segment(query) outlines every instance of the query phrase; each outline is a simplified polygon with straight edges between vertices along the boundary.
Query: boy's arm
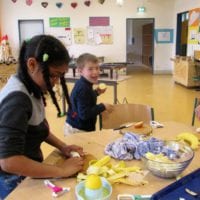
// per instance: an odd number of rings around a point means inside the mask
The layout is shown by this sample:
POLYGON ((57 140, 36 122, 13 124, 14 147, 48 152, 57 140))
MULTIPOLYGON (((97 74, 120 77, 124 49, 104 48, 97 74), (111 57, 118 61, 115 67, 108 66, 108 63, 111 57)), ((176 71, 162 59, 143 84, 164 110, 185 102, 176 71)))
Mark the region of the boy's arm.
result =
POLYGON ((95 117, 106 109, 105 105, 102 103, 93 105, 92 106, 90 102, 92 101, 92 100, 88 98, 93 98, 92 96, 96 94, 87 93, 82 91, 80 91, 78 97, 76 98, 77 100, 76 104, 77 106, 77 110, 79 117, 83 120, 87 120, 91 118, 95 117))

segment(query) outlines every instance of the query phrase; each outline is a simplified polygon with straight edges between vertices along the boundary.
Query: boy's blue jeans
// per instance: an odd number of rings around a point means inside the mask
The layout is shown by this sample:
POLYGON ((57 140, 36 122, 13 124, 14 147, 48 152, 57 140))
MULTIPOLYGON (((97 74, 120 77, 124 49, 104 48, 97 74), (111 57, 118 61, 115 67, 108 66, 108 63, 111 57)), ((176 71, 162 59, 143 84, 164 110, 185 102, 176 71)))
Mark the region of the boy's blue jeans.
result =
POLYGON ((17 185, 26 177, 11 174, 3 173, 5 172, 0 172, 0 200, 2 200, 13 190, 17 187, 17 185))

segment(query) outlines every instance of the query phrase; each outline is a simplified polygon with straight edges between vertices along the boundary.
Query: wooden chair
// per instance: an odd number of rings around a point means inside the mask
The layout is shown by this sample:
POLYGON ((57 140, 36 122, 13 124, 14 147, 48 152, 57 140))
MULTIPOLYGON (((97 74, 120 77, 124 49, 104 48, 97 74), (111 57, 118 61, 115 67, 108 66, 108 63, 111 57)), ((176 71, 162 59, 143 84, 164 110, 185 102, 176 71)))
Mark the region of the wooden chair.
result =
POLYGON ((114 110, 110 113, 109 114, 106 110, 105 112, 101 113, 100 118, 100 130, 103 129, 112 129, 120 127, 123 124, 129 122, 135 122, 142 121, 146 123, 148 123, 152 120, 154 120, 154 109, 151 107, 147 105, 137 104, 114 104, 114 110))
POLYGON ((197 98, 194 99, 194 106, 192 116, 192 121, 191 125, 194 126, 195 120, 195 114, 196 116, 195 110, 198 105, 200 105, 200 98, 195 97, 197 98))

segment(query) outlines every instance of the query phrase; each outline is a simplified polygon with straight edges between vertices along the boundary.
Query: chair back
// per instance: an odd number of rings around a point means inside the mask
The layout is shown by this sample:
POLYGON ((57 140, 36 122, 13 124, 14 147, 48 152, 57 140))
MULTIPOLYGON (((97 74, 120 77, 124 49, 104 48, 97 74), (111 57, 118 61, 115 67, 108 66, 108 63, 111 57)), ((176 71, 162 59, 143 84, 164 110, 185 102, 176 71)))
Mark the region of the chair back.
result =
POLYGON ((137 104, 114 104, 114 110, 110 113, 106 111, 100 114, 100 129, 112 129, 117 128, 123 124, 127 123, 128 122, 134 122, 143 121, 144 123, 148 123, 152 120, 154 120, 154 112, 153 108, 147 105, 137 104))

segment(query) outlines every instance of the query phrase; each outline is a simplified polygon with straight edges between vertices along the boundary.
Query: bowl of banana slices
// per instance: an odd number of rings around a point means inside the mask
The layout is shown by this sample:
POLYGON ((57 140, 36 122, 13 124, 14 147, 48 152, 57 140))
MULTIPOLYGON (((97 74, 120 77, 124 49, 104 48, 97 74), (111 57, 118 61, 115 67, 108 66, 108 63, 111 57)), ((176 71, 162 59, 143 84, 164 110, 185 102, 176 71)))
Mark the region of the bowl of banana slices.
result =
POLYGON ((176 141, 165 141, 164 144, 163 148, 161 152, 157 154, 154 154, 150 152, 147 152, 142 158, 145 164, 146 168, 150 171, 155 175, 159 177, 166 178, 174 178, 179 176, 186 168, 190 163, 192 160, 194 156, 194 152, 190 146, 182 142, 176 141))

